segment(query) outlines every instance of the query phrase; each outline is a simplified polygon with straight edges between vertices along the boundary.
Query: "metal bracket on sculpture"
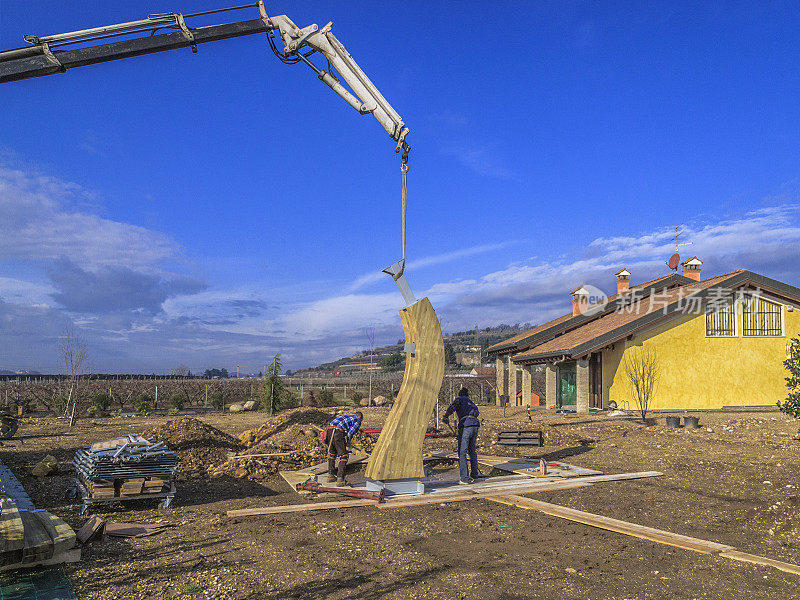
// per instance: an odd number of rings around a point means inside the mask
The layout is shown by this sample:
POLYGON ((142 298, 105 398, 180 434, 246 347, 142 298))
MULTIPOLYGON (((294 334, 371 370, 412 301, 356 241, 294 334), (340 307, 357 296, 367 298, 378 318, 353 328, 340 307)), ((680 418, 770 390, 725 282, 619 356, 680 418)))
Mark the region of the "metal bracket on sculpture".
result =
POLYGON ((414 304, 416 300, 412 291, 404 275, 405 259, 401 259, 401 260, 383 270, 383 272, 389 274, 397 284, 407 306, 414 304))

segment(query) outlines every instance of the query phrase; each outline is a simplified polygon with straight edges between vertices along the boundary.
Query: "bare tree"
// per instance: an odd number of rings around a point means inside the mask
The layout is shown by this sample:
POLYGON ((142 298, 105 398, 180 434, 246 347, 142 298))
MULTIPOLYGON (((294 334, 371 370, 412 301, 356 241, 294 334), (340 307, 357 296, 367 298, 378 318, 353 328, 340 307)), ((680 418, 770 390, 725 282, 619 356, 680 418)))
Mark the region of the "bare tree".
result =
POLYGON ((86 373, 88 358, 88 354, 87 345, 84 339, 71 327, 66 327, 61 337, 60 351, 63 360, 66 373, 69 378, 69 392, 67 404, 68 411, 71 403, 70 422, 70 426, 74 425, 76 409, 79 393, 78 385, 82 376, 86 373))
POLYGON ((374 348, 375 334, 375 330, 374 326, 370 326, 365 329, 365 334, 368 340, 370 349, 370 359, 369 382, 369 386, 368 405, 372 405, 372 391, 373 369, 374 348))
POLYGON ((632 348, 626 353, 625 364, 625 372, 630 384, 634 401, 643 421, 650 406, 660 379, 660 365, 655 350, 642 347, 638 348, 632 348))
POLYGON ((187 375, 189 371, 189 367, 183 364, 177 366, 174 370, 174 375, 180 377, 185 376, 187 375))

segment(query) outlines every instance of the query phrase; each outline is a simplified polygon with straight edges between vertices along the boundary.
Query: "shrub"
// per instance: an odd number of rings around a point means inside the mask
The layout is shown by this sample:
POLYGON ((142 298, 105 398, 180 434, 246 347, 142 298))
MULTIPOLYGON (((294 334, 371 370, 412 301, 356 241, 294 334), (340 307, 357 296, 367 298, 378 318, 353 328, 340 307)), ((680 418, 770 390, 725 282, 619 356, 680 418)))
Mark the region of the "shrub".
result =
POLYGON ((57 414, 61 415, 65 413, 68 407, 70 401, 68 395, 61 395, 54 398, 52 404, 53 409, 57 414))
POLYGON ((168 403, 169 407, 177 412, 178 411, 183 410, 185 403, 185 396, 180 393, 175 393, 170 395, 168 399, 168 403))
POLYGON ((220 410, 224 409, 225 400, 223 395, 220 390, 213 390, 209 395, 209 404, 215 409, 220 410))
POLYGON ((280 406, 285 409, 296 408, 300 406, 300 401, 299 397, 296 393, 292 392, 286 392, 284 397, 281 402, 280 406))
POLYGON ((152 405, 153 401, 153 398, 147 394, 143 393, 135 397, 133 403, 133 407, 136 412, 145 415, 152 405))
POLYGON ((319 391, 318 400, 319 406, 330 406, 335 405, 335 401, 333 391, 328 389, 319 391))
POLYGON ((800 419, 800 338, 792 338, 787 345, 787 357, 783 364, 787 373, 785 380, 788 391, 786 399, 782 402, 777 403, 780 410, 785 413, 796 418, 800 419))
POLYGON ((363 398, 363 394, 357 391, 354 391, 351 395, 351 399, 354 405, 359 406, 360 402, 363 398))
POLYGON ((112 395, 104 392, 93 394, 91 398, 91 404, 95 411, 96 412, 103 412, 108 411, 113 401, 112 395))

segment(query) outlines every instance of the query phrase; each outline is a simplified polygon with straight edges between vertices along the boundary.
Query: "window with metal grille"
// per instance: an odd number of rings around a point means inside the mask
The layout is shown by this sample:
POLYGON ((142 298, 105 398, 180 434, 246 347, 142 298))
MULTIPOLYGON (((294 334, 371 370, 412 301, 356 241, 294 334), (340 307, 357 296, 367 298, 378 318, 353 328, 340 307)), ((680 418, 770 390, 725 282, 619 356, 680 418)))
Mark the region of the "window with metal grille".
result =
POLYGON ((770 301, 758 296, 749 296, 743 303, 743 336, 783 336, 782 317, 782 309, 781 305, 770 301))
POLYGON ((725 337, 736 336, 736 316, 733 298, 721 298, 709 304, 706 311, 706 336, 725 337))

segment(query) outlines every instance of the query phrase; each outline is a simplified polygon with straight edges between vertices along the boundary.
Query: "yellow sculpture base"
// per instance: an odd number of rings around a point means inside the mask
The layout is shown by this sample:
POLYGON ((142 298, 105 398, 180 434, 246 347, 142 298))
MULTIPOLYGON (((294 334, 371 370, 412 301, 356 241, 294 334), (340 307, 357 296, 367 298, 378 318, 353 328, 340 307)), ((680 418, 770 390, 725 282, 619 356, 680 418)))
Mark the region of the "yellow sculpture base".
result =
POLYGON ((444 370, 444 348, 441 327, 431 304, 428 298, 424 298, 399 312, 407 341, 414 344, 414 353, 406 353, 406 363, 403 381, 396 400, 389 414, 369 460, 366 472, 368 478, 379 480, 418 478, 424 477, 422 453, 426 431, 442 385, 444 370))

